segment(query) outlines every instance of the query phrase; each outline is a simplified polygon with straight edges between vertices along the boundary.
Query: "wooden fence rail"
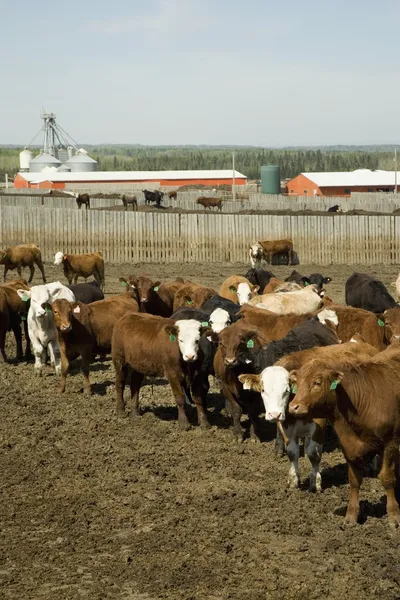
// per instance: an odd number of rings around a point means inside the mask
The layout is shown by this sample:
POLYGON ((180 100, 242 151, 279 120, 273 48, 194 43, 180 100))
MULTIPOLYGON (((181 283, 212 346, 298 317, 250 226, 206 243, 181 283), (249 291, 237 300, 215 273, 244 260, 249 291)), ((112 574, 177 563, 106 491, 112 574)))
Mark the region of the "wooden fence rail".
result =
POLYGON ((19 207, 0 205, 0 248, 13 244, 32 242, 41 246, 44 261, 51 261, 57 251, 72 253, 81 253, 101 250, 106 261, 115 263, 150 262, 178 263, 183 262, 247 262, 249 244, 257 240, 292 237, 300 262, 324 265, 335 263, 342 264, 400 264, 400 217, 386 215, 382 216, 289 216, 268 215, 206 214, 154 212, 142 213, 54 208, 28 207, 23 210, 19 207))

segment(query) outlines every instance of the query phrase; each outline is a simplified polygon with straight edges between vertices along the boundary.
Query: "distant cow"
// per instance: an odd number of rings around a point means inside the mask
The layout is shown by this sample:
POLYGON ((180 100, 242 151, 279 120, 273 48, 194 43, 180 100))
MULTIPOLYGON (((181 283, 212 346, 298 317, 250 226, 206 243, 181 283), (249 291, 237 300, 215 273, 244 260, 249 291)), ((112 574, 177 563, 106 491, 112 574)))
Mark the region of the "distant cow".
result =
POLYGON ((8 247, 3 251, 0 250, 0 264, 4 264, 4 281, 6 281, 6 277, 8 270, 12 270, 16 269, 20 278, 22 277, 21 271, 23 267, 29 267, 30 273, 29 283, 32 281, 35 269, 33 268, 35 263, 41 271, 43 282, 46 283, 46 279, 41 256, 41 252, 38 246, 34 244, 23 244, 8 247))
POLYGON ((168 196, 171 200, 172 199, 176 200, 177 198, 177 191, 172 191, 168 193, 168 196))
POLYGON ((197 199, 197 204, 199 204, 203 206, 205 210, 210 209, 210 211, 212 207, 216 207, 218 211, 222 211, 222 199, 220 198, 210 197, 206 197, 202 196, 197 199))
POLYGON ((70 284, 77 283, 78 277, 82 277, 86 280, 89 276, 93 276, 103 290, 105 284, 104 271, 104 261, 101 252, 84 254, 65 254, 60 251, 55 254, 54 266, 63 264, 64 274, 70 284))
POLYGON ((133 210, 138 210, 138 206, 137 199, 135 195, 132 196, 122 195, 122 200, 125 210, 127 210, 129 205, 131 205, 133 210))
POLYGON ((145 204, 155 203, 157 208, 160 208, 161 204, 163 200, 164 193, 158 190, 154 191, 143 190, 143 192, 145 199, 145 204))
POLYGON ((249 255, 252 268, 260 268, 262 259, 266 261, 267 263, 272 264, 272 259, 274 254, 287 253, 288 264, 293 264, 293 243, 291 239, 282 239, 280 240, 260 241, 255 244, 252 244, 249 249, 249 255))
POLYGON ((386 310, 397 307, 397 303, 389 293, 383 283, 374 277, 367 274, 354 272, 347 280, 345 286, 345 298, 346 304, 358 308, 362 308, 377 313, 382 313, 386 310))
POLYGON ((88 193, 84 193, 82 194, 77 194, 76 198, 76 202, 78 206, 79 209, 81 209, 82 205, 85 205, 86 209, 90 209, 90 197, 88 193))
POLYGON ((336 204, 328 208, 327 212, 331 212, 335 213, 342 212, 342 211, 339 205, 336 204))

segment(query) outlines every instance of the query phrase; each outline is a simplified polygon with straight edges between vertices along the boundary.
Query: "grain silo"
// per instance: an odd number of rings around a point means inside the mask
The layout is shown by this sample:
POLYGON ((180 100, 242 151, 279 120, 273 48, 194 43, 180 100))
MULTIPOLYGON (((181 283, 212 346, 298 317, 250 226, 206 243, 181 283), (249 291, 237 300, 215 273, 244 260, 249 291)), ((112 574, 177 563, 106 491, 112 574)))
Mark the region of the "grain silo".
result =
POLYGON ((61 166, 61 162, 56 158, 50 154, 45 152, 42 152, 30 161, 29 168, 30 172, 40 172, 47 167, 52 167, 57 168, 61 166))
POLYGON ((86 154, 82 153, 78 153, 70 158, 64 164, 69 167, 72 172, 82 172, 97 171, 97 161, 91 158, 86 154))
POLYGON ((30 161, 33 159, 33 153, 25 147, 23 151, 21 151, 19 155, 20 167, 20 171, 23 172, 28 172, 29 170, 30 161))

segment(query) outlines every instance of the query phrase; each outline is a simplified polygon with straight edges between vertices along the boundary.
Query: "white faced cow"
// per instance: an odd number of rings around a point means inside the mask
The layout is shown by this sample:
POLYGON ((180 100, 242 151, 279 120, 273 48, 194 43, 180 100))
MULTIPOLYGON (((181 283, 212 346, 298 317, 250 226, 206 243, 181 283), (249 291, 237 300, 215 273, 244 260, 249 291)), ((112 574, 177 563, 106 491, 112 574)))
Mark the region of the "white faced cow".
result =
POLYGON ((48 352, 51 364, 54 366, 57 374, 61 372, 60 354, 57 334, 53 319, 53 315, 50 306, 56 299, 65 299, 72 302, 76 301, 72 291, 58 281, 50 284, 33 286, 30 290, 17 289, 17 293, 24 301, 30 301, 30 306, 27 319, 28 331, 35 359, 35 369, 38 375, 42 375, 42 369, 46 362, 48 352))
POLYGON ((231 324, 231 319, 230 315, 228 311, 222 308, 216 308, 210 315, 208 321, 212 330, 216 333, 220 333, 226 327, 231 324))

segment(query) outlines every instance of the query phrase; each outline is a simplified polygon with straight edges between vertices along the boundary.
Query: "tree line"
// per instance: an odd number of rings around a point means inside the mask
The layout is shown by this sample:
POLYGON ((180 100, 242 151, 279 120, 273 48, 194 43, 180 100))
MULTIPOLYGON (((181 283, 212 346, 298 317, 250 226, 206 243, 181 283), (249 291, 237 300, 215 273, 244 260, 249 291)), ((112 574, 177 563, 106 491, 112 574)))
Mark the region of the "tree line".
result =
MULTIPOLYGON (((235 167, 250 180, 256 180, 260 178, 261 165, 272 164, 280 166, 282 179, 294 177, 302 172, 350 171, 360 168, 394 170, 393 152, 386 149, 378 150, 356 150, 352 148, 348 150, 315 149, 270 149, 254 147, 214 147, 192 146, 181 147, 111 146, 86 146, 89 153, 98 163, 98 170, 104 171, 117 170, 189 170, 232 169, 232 151, 235 151, 235 167)), ((19 148, 4 148, 0 149, 0 178, 3 182, 5 173, 12 179, 19 169, 19 148)))

